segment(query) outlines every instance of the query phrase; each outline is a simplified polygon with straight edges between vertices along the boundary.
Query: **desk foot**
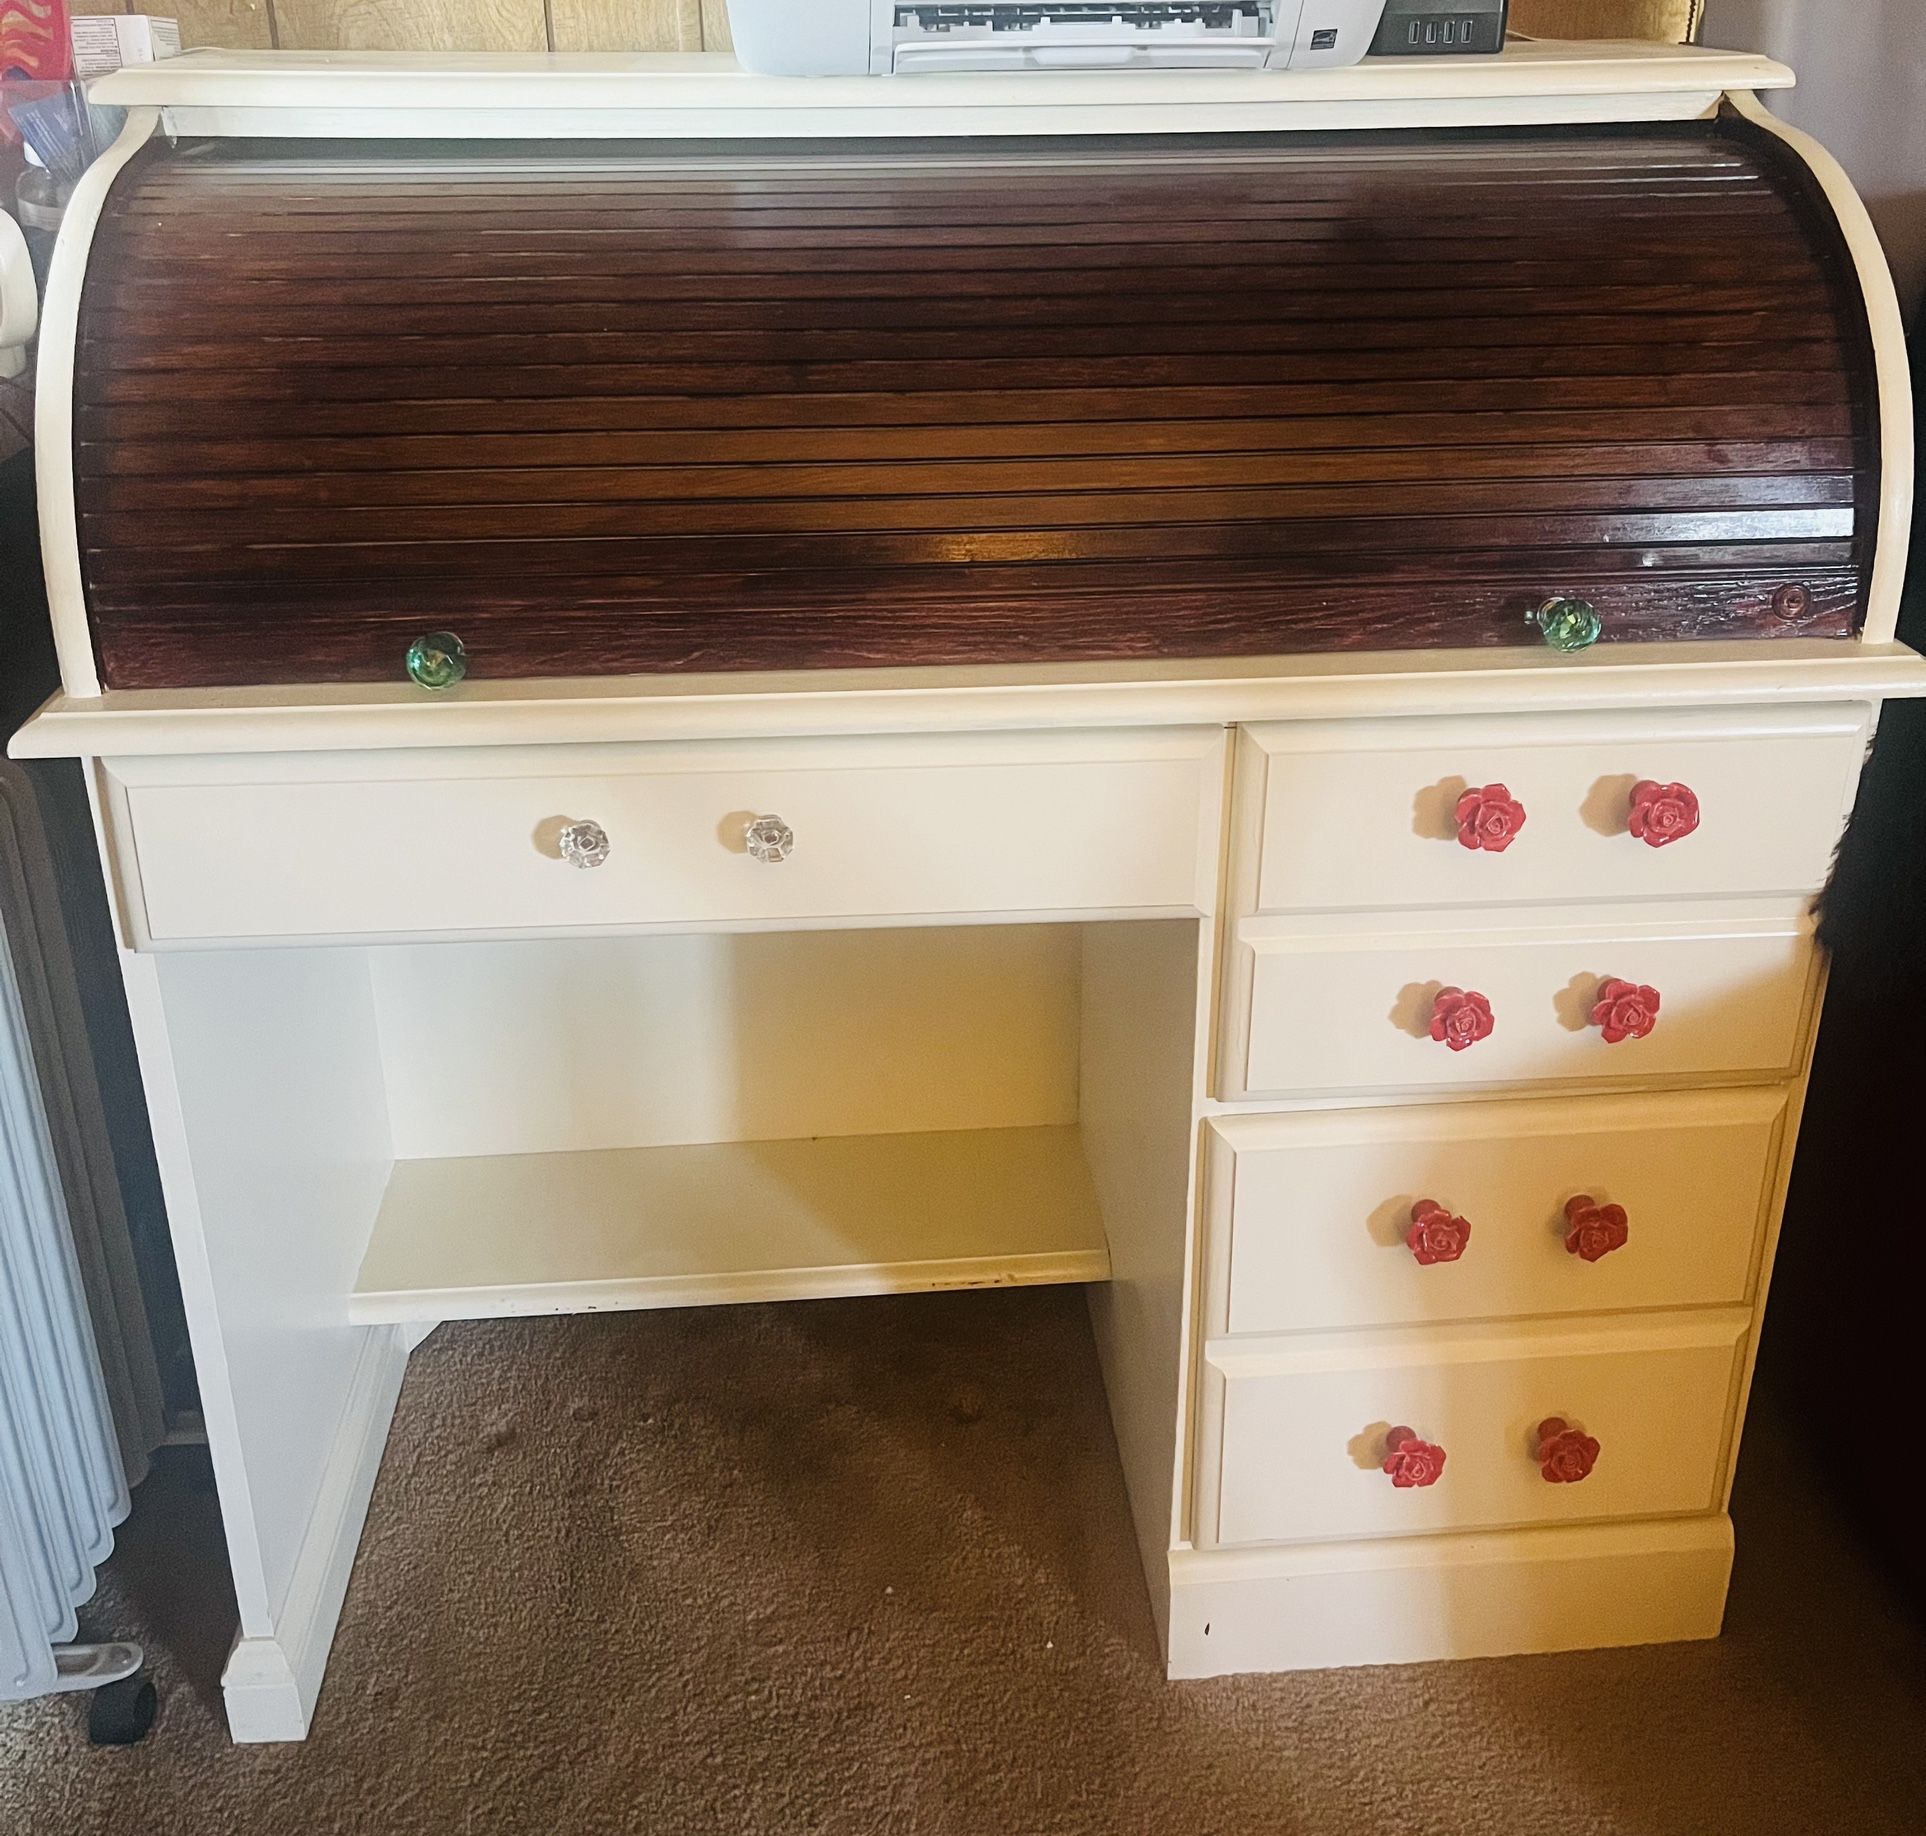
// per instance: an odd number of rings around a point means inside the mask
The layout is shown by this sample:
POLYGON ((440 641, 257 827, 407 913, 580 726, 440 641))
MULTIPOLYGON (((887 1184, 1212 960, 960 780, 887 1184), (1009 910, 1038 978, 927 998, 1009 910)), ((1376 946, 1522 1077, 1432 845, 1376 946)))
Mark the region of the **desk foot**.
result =
POLYGON ((232 1738, 239 1743, 304 1740, 310 1726, 412 1342, 417 1336, 404 1327, 368 1329, 313 1509, 282 1604, 271 1625, 255 1630, 244 1625, 221 1678, 232 1738))

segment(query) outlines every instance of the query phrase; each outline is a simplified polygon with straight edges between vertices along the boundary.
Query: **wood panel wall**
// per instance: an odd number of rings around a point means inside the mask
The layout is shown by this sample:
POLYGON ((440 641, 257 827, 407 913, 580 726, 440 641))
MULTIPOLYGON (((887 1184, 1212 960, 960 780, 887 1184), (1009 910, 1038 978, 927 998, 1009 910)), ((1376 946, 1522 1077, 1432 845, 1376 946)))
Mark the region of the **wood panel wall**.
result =
POLYGON ((668 51, 729 49, 725 0, 69 0, 74 13, 156 12, 179 18, 184 46, 301 50, 668 51))
MULTIPOLYGON (((725 0, 72 0, 72 11, 87 13, 154 11, 179 17, 184 45, 305 50, 364 49, 495 50, 500 51, 689 50, 730 48, 725 0)), ((1516 28, 1547 36, 1685 39, 1695 28, 1703 0, 1513 0, 1516 28)))
POLYGON ((1685 42, 1696 37, 1705 0, 1513 0, 1511 24, 1516 31, 1557 38, 1646 39, 1662 42, 1685 42))

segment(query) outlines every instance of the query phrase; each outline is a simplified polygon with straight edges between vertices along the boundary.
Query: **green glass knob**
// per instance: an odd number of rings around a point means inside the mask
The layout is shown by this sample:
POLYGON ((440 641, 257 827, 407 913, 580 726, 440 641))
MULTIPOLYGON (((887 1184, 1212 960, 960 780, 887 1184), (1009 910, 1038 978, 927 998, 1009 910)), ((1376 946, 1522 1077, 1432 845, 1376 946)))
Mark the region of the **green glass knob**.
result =
POLYGON ((467 673, 468 664, 464 645, 457 635, 447 632, 434 632, 419 637, 409 646, 406 656, 406 667, 411 680, 427 690, 442 690, 459 683, 467 673))
POLYGON ((1588 602, 1576 598, 1558 597, 1546 601, 1532 616, 1547 645, 1562 652, 1575 652, 1585 650, 1597 642, 1602 632, 1602 621, 1597 609, 1588 602))

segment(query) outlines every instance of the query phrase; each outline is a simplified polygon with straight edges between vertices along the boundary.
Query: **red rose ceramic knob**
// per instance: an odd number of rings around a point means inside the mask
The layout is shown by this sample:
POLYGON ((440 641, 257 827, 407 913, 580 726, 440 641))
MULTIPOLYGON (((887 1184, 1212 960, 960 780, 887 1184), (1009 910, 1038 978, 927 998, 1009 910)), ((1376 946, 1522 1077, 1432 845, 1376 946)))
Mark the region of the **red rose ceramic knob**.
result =
POLYGON ((1386 1457, 1382 1469, 1398 1489, 1423 1488, 1436 1483, 1442 1473, 1447 1457, 1444 1448, 1420 1439, 1410 1427, 1401 1426, 1390 1429, 1385 1438, 1386 1457))
POLYGON ((1624 1208, 1617 1205, 1599 1205, 1589 1195, 1574 1197, 1565 1206, 1566 1229, 1565 1244, 1566 1250, 1591 1264, 1625 1246, 1629 1238, 1628 1216, 1624 1208))
POLYGON ((1435 997, 1429 1027, 1430 1038, 1460 1053, 1491 1035, 1495 1028, 1495 1020, 1489 999, 1481 993, 1449 987, 1441 989, 1435 997))
POLYGON ((1433 1200, 1419 1200, 1412 1208, 1410 1226, 1405 1238, 1406 1244, 1420 1265, 1425 1266, 1454 1262, 1462 1257, 1468 1245, 1472 1227, 1467 1219, 1455 1215, 1433 1200))
POLYGON ((1656 1026, 1662 998, 1654 988, 1617 979, 1606 979, 1597 988, 1591 1015, 1592 1023, 1601 1028, 1606 1044, 1615 1044, 1648 1036, 1656 1026))
POLYGON ((1455 811, 1460 845, 1469 850, 1501 853, 1507 850, 1527 821, 1524 806, 1512 798, 1505 784, 1494 784, 1466 791, 1460 798, 1455 811))
POLYGON ((1568 1484, 1581 1482, 1591 1474, 1599 1457, 1601 1443, 1569 1425, 1562 1418, 1552 1417, 1541 1422, 1538 1429, 1538 1458, 1543 1478, 1549 1483, 1568 1484))
POLYGON ((1700 825, 1700 805, 1695 793, 1686 785, 1642 781, 1634 785, 1628 817, 1628 831, 1654 849, 1664 847, 1691 835, 1700 825))

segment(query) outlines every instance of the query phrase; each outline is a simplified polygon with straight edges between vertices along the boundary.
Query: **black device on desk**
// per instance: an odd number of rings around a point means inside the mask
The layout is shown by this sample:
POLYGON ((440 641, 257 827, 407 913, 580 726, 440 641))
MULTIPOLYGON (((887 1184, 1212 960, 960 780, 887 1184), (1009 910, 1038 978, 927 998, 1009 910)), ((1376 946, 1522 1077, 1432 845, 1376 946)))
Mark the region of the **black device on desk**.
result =
POLYGON ((1394 56, 1496 53, 1502 50, 1505 41, 1509 0, 1388 0, 1369 55, 1394 56))

